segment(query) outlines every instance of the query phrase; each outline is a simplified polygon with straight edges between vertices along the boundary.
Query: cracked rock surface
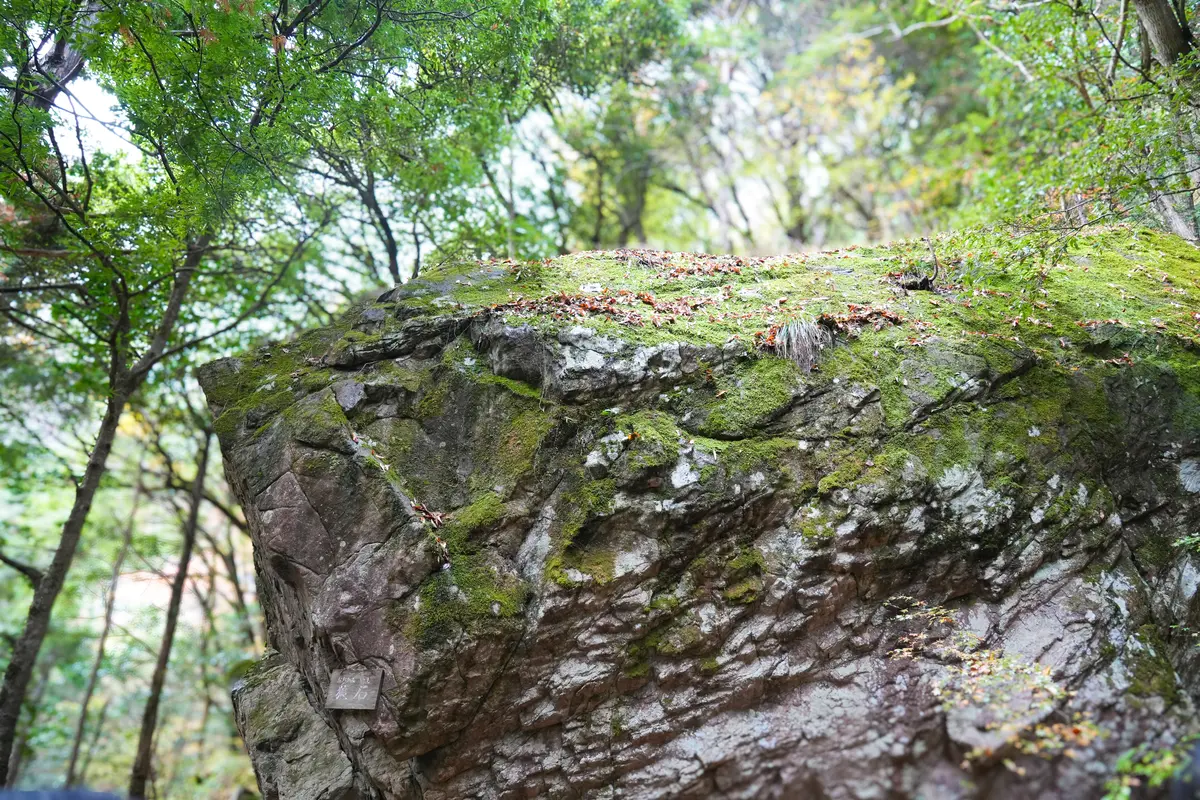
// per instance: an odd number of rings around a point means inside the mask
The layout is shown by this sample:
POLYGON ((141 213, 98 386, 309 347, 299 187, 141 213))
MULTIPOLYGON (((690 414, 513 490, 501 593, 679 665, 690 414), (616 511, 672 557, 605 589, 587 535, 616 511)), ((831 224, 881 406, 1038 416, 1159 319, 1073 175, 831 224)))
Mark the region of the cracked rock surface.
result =
POLYGON ((1200 530, 1200 369, 1196 341, 1200 260, 1176 240, 1142 231, 1096 232, 1061 270, 1034 282, 908 293, 888 278, 902 253, 883 248, 804 258, 751 260, 639 253, 579 254, 545 265, 472 264, 441 270, 356 307, 338 325, 202 368, 230 479, 248 517, 273 652, 234 689, 237 719, 267 799, 564 797, 899 798, 1098 797, 1129 749, 1172 747, 1195 730, 1193 703, 1200 688, 1198 558, 1175 540, 1200 530), (355 666, 383 668, 383 689, 374 712, 326 709, 330 671, 355 666), (816 320, 830 335, 812 370, 771 353, 787 322, 816 320))

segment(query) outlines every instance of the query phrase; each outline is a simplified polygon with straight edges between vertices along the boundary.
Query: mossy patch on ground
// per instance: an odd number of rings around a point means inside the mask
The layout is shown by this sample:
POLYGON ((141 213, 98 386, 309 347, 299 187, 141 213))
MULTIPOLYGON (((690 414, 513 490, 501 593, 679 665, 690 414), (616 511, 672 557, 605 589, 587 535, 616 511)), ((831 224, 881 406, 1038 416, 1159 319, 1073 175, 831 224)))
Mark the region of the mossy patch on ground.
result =
MULTIPOLYGON (((495 265, 460 263, 429 271, 407 291, 418 302, 423 286, 445 291, 445 296, 463 309, 498 307, 515 321, 553 328, 584 323, 600 332, 641 344, 675 341, 722 345, 732 337, 748 339, 774 325, 798 319, 814 320, 821 314, 845 314, 849 305, 886 307, 906 320, 893 334, 871 333, 894 351, 879 358, 884 362, 935 339, 978 345, 981 340, 1016 343, 1065 361, 1078 361, 1090 332, 1076 323, 1112 319, 1147 336, 1146 342, 1197 339, 1188 304, 1178 301, 1200 275, 1196 249, 1176 238, 1145 229, 1116 226, 1080 236, 1066 262, 1042 269, 1036 281, 1026 271, 982 252, 960 253, 952 236, 935 243, 946 263, 961 263, 963 274, 978 282, 966 288, 947 285, 959 278, 953 271, 936 292, 900 292, 886 276, 924 258, 926 246, 923 240, 901 241, 886 246, 745 260, 737 270, 714 275, 704 270, 670 269, 705 257, 655 254, 666 266, 640 264, 636 253, 582 253, 558 258, 552 263, 499 268, 495 265), (507 305, 513 296, 532 298, 593 293, 599 291, 653 297, 657 304, 694 307, 689 313, 658 313, 652 323, 634 327, 602 314, 584 318, 569 314, 559 321, 507 305)), ((884 397, 889 410, 902 417, 903 405, 898 394, 884 397)), ((764 400, 769 407, 771 395, 765 392, 753 400, 764 400)), ((843 363, 837 369, 853 371, 854 365, 843 363)))

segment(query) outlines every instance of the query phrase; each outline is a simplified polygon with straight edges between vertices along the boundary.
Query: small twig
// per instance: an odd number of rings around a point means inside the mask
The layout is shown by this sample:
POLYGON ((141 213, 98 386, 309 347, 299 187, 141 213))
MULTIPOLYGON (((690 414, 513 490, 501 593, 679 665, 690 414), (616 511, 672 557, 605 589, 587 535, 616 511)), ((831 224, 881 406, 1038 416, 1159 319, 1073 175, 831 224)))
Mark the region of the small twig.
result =
POLYGON ((974 21, 967 17, 965 21, 968 26, 973 31, 980 42, 1002 59, 1017 69, 1028 83, 1034 83, 1035 79, 1028 69, 1023 63, 1006 52, 993 42, 975 25, 974 21))
POLYGON ((935 251, 930 237, 926 235, 925 239, 933 260, 934 270, 932 277, 930 279, 930 283, 933 284, 938 280, 940 273, 940 262, 935 251))

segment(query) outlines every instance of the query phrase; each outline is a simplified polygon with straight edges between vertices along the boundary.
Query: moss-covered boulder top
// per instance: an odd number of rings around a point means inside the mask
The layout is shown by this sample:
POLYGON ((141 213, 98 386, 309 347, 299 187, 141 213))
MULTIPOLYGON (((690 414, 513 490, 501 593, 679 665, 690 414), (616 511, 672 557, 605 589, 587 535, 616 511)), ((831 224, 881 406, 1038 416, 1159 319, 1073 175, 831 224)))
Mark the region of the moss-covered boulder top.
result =
MULTIPOLYGON (((224 426, 238 416, 234 407, 276 409, 287 397, 337 378, 337 370, 352 368, 414 347, 413 334, 455 330, 452 324, 484 319, 523 327, 552 338, 584 328, 592 335, 639 347, 679 343, 699 348, 736 348, 740 354, 771 354, 779 327, 798 321, 823 322, 846 343, 868 328, 867 345, 838 350, 819 370, 830 377, 887 376, 913 351, 930 345, 994 354, 1021 352, 1066 369, 1092 366, 1101 361, 1120 368, 1142 360, 1182 367, 1181 378, 1195 367, 1186 356, 1200 345, 1200 250, 1176 238, 1151 231, 1120 229, 1098 231, 1077 241, 1062 265, 1034 270, 984 252, 939 252, 940 280, 929 290, 905 289, 935 270, 927 241, 763 258, 641 251, 585 252, 543 262, 455 262, 428 269, 421 278, 356 307, 336 326, 312 332, 291 343, 263 349, 238 361, 236 374, 210 385, 210 398, 218 409, 235 410, 224 426)), ((903 405, 901 389, 881 387, 881 391, 903 405)))
POLYGON ((1200 528, 1200 249, 1156 232, 1116 227, 1081 236, 1057 266, 1038 266, 936 240, 764 259, 632 251, 576 254, 541 263, 448 264, 353 308, 337 325, 209 365, 201 372, 230 476, 250 522, 274 655, 238 689, 238 714, 265 791, 288 797, 356 797, 768 795, 804 788, 799 796, 1009 796, 1017 790, 1092 797, 1135 744, 1166 753, 1187 735, 1199 663, 1188 631, 1200 624, 1194 596, 1200 573, 1182 540, 1200 528), (384 689, 375 712, 327 710, 330 671, 382 668, 384 689), (294 711, 284 734, 268 712, 283 702, 294 711), (297 758, 296 741, 321 758, 297 758))

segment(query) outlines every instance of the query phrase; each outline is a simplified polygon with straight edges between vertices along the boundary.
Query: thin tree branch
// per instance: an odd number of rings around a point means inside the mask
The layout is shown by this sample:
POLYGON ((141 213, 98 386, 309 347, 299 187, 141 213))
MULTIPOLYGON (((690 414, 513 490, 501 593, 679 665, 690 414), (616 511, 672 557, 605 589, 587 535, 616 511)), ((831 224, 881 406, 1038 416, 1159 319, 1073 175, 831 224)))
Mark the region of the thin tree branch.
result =
POLYGON ((37 568, 7 556, 0 552, 0 562, 20 573, 28 581, 32 588, 36 588, 42 579, 43 575, 42 571, 37 568))

